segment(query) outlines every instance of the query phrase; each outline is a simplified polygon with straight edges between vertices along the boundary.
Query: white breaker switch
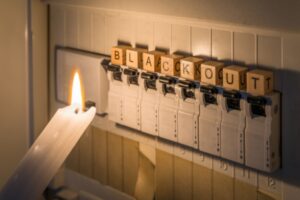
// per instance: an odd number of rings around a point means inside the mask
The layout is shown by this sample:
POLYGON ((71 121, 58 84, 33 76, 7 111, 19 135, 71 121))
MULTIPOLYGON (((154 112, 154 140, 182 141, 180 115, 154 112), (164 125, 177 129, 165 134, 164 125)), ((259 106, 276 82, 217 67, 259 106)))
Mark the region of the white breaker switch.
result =
POLYGON ((245 99, 242 98, 242 94, 237 91, 228 91, 224 90, 221 99, 221 104, 220 104, 222 112, 221 131, 221 157, 230 160, 237 162, 244 165, 244 158, 245 128, 246 124, 245 99))
POLYGON ((175 91, 175 84, 177 83, 177 79, 174 77, 164 76, 160 76, 157 84, 158 88, 159 96, 159 114, 158 118, 159 124, 158 123, 159 131, 159 136, 166 139, 176 142, 178 141, 177 137, 178 133, 177 134, 178 106, 178 96, 175 91))
POLYGON ((122 91, 122 116, 121 121, 122 124, 135 129, 140 130, 140 95, 140 88, 139 83, 140 85, 141 81, 139 77, 140 72, 136 69, 129 68, 125 66, 120 66, 123 68, 122 79, 123 84, 122 91))
POLYGON ((221 127, 221 123, 222 113, 219 105, 221 101, 221 95, 220 95, 217 87, 205 85, 200 86, 200 104, 199 127, 199 150, 216 156, 220 156, 220 151, 221 145, 220 141, 221 127))
POLYGON ((259 97, 249 96, 247 97, 246 108, 246 118, 245 141, 245 164, 250 167, 267 172, 272 172, 280 167, 280 94, 275 92, 269 95, 259 97))
POLYGON ((109 99, 108 104, 108 110, 109 116, 108 114, 109 119, 113 121, 118 123, 122 123, 123 117, 122 110, 123 104, 122 95, 123 91, 122 74, 122 69, 120 66, 116 65, 108 65, 107 68, 107 74, 109 82, 109 86, 108 99, 109 99))
POLYGON ((178 84, 176 84, 176 92, 179 97, 178 112, 178 121, 177 125, 178 139, 178 143, 180 143, 196 149, 198 149, 198 124, 200 105, 200 93, 199 86, 196 82, 184 80, 179 80, 178 84))
POLYGON ((159 97, 158 93, 157 88, 158 75, 156 73, 148 72, 142 72, 140 78, 141 76, 141 81, 140 85, 141 89, 141 131, 152 135, 158 136, 158 115, 159 97))

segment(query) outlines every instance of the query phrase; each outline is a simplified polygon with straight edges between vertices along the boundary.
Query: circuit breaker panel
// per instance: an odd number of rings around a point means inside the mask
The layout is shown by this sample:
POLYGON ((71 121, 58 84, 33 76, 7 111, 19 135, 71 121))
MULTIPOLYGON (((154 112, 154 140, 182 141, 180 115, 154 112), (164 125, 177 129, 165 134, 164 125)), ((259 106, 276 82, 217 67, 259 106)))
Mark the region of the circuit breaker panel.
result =
POLYGON ((108 118, 115 122, 154 136, 161 138, 234 162, 265 172, 272 172, 280 168, 280 94, 273 91, 273 72, 259 69, 249 71, 247 67, 234 65, 228 66, 218 61, 208 61, 198 57, 185 57, 181 55, 167 54, 163 52, 134 48, 127 46, 114 46, 112 50, 111 62, 105 66, 109 82, 108 103, 108 118))

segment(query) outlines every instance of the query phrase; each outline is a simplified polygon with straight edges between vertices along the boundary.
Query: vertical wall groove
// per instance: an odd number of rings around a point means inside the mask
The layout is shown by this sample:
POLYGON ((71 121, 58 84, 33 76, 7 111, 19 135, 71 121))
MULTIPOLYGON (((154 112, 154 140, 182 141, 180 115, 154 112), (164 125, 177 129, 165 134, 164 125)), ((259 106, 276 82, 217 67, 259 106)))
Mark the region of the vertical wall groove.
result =
POLYGON ((34 99, 33 94, 34 96, 33 85, 33 63, 32 36, 32 13, 31 7, 32 9, 32 4, 31 0, 27 0, 27 14, 26 41, 26 51, 25 49, 26 54, 25 58, 27 58, 28 82, 28 118, 27 118, 29 122, 28 139, 28 144, 30 147, 32 143, 33 144, 35 138, 34 127, 34 99))

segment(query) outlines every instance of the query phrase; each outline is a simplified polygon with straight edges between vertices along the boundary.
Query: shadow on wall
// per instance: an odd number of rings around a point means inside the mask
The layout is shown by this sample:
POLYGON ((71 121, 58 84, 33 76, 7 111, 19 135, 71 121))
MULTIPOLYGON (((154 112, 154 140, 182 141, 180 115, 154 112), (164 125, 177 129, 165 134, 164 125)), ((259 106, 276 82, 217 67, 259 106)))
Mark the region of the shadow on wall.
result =
POLYGON ((300 164, 300 143, 300 116, 299 118, 300 110, 300 72, 296 71, 289 70, 285 70, 283 73, 283 81, 282 110, 282 151, 283 177, 284 181, 300 186, 300 170, 299 172, 300 164))

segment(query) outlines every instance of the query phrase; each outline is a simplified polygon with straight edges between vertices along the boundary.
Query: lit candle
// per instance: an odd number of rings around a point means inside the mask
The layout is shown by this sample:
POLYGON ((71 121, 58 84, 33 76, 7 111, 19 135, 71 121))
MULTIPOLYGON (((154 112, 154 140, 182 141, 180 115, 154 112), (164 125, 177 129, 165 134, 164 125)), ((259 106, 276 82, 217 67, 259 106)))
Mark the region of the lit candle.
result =
POLYGON ((71 105, 58 110, 23 158, 16 169, 14 173, 3 188, 0 194, 0 200, 10 200, 23 199, 34 200, 39 198, 49 183, 74 147, 95 116, 96 110, 94 106, 85 112, 83 110, 83 98, 81 92, 80 80, 78 72, 76 72, 73 81, 71 105))

